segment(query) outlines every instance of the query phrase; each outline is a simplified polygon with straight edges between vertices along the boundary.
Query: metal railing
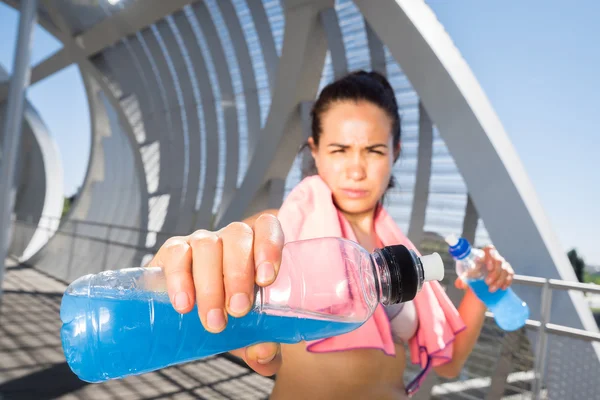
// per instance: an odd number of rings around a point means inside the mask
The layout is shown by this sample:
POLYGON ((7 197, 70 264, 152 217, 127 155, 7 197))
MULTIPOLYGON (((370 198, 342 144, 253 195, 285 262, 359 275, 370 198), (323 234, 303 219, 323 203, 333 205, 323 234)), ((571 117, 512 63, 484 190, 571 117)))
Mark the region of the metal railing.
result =
MULTIPOLYGON (((549 335, 581 341, 600 343, 600 333, 551 323, 550 319, 552 303, 553 291, 567 291, 571 290, 580 292, 600 295, 600 286, 596 285, 519 275, 515 275, 513 284, 541 288, 541 294, 540 303, 541 307, 540 320, 528 319, 524 328, 538 333, 535 349, 533 349, 533 371, 523 371, 523 375, 533 376, 533 382, 528 392, 536 399, 542 398, 546 392, 545 385, 548 360, 548 339, 549 335)), ((70 246, 75 246, 75 239, 96 242, 104 246, 105 251, 109 250, 112 245, 135 250, 147 254, 155 250, 156 246, 149 248, 113 240, 111 236, 116 230, 130 231, 139 234, 155 233, 165 238, 173 235, 164 232, 138 229, 133 227, 107 224, 80 220, 68 220, 69 229, 65 229, 66 224, 61 224, 55 234, 66 235, 72 237, 70 246), (99 236, 78 234, 77 226, 99 227, 106 230, 104 235, 99 236)), ((19 240, 19 235, 28 236, 32 230, 37 228, 37 224, 24 221, 15 221, 15 227, 13 235, 13 243, 19 240)), ((495 377, 491 376, 488 383, 477 382, 477 384, 492 386, 495 377)), ((505 388, 510 386, 510 378, 507 374, 504 378, 505 388)), ((454 271, 446 271, 447 277, 456 276, 454 271)), ((490 320, 494 316, 488 312, 487 316, 490 320)), ((107 264, 103 269, 109 269, 107 264)), ((11 255, 18 257, 18 253, 11 255)), ((157 246, 162 243, 158 242, 157 246)))
MULTIPOLYGON (((546 365, 548 335, 550 334, 582 340, 600 343, 600 333, 578 329, 561 325, 550 323, 553 290, 573 290, 585 293, 600 294, 600 286, 593 284, 589 284, 536 277, 517 275, 514 278, 513 283, 537 287, 541 287, 542 290, 540 303, 541 307, 541 320, 528 320, 525 327, 538 331, 538 336, 536 344, 534 370, 535 377, 532 392, 536 400, 540 399, 543 385, 546 365)), ((488 316, 492 317, 492 313, 488 313, 488 316)))

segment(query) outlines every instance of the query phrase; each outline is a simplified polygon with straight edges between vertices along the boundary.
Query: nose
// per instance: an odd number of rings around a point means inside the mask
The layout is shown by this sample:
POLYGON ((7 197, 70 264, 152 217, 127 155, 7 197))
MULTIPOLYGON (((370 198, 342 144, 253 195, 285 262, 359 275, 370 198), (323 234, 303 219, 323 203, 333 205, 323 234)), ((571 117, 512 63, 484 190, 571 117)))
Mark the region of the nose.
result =
POLYGON ((347 177, 352 180, 356 181, 360 181, 366 178, 366 170, 364 160, 359 155, 352 157, 348 160, 347 169, 347 177))

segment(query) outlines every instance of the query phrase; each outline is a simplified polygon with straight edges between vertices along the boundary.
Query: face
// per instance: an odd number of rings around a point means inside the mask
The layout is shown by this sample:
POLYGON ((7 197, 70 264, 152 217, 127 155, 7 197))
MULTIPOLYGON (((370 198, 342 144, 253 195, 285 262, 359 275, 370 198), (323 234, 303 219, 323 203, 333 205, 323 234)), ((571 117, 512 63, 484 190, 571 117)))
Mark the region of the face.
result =
POLYGON ((391 133, 392 121, 381 108, 369 102, 340 102, 332 105, 321 117, 322 132, 317 147, 311 137, 309 142, 319 175, 327 183, 333 194, 335 203, 342 212, 354 215, 372 212, 388 187, 391 176, 395 155, 399 149, 393 149, 393 138, 391 133))

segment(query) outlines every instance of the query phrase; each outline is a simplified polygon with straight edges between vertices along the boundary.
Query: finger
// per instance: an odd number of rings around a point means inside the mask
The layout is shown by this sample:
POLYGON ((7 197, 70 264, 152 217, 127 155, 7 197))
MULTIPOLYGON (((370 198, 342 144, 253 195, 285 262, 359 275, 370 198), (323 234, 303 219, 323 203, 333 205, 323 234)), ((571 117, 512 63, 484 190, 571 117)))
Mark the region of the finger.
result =
POLYGON ((495 250, 491 250, 491 252, 486 254, 486 264, 489 272, 485 282, 489 285, 498 280, 501 272, 502 272, 502 267, 505 261, 504 260, 495 250))
POLYGON ((499 268, 500 271, 497 278, 489 285, 489 289, 491 293, 496 291, 503 286, 506 279, 508 275, 508 273, 505 269, 499 268))
POLYGON ((192 258, 191 249, 185 237, 172 237, 163 244, 149 265, 152 266, 159 266, 164 272, 169 298, 174 308, 181 313, 187 313, 192 309, 195 301, 195 295, 193 278, 192 273, 192 258))
POLYGON ((505 261, 503 264, 503 268, 507 271, 507 276, 504 284, 502 288, 506 290, 510 285, 511 287, 514 277, 515 273, 513 268, 512 268, 511 264, 505 261))
POLYGON ((499 275, 501 271, 501 268, 492 268, 488 273, 485 279, 485 283, 489 286, 498 279, 499 275))
POLYGON ((197 301, 198 311, 201 321, 206 330, 215 333, 221 332, 225 328, 227 321, 227 317, 225 311, 225 300, 223 282, 223 278, 222 241, 215 233, 204 230, 200 230, 189 236, 189 242, 192 249, 193 267, 192 268, 197 301))
POLYGON ((501 272, 498 277, 498 279, 492 284, 498 289, 506 289, 512 282, 514 272, 512 268, 508 262, 503 262, 500 268, 501 272))
POLYGON ((282 253, 284 242, 284 235, 280 224, 277 218, 270 214, 262 214, 256 221, 254 225, 254 256, 256 267, 256 283, 262 286, 270 285, 275 279, 281 264, 282 253))
POLYGON ((506 290, 512 285, 514 274, 513 274, 509 272, 502 287, 503 290, 506 290))
POLYGON ((275 343, 261 343, 244 349, 243 359, 248 365, 251 368, 258 373, 265 376, 270 376, 276 374, 281 366, 282 360, 280 345, 275 343))
POLYGON ((491 271, 496 267, 498 260, 500 263, 505 260, 501 257, 493 245, 488 245, 483 248, 484 254, 484 261, 488 270, 489 271, 491 271))
POLYGON ((219 233, 223 243, 223 271, 225 290, 225 294, 227 301, 227 310, 230 315, 237 317, 243 316, 249 312, 253 304, 254 292, 254 278, 255 274, 253 250, 254 232, 248 225, 240 222, 236 222, 229 225, 219 233))

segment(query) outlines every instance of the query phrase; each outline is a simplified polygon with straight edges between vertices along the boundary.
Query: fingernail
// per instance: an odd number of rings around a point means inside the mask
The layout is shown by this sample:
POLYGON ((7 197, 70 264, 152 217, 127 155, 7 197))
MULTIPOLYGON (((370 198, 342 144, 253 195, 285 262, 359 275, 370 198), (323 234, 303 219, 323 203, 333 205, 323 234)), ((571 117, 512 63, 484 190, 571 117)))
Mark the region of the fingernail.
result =
POLYGON ((230 300, 229 307, 232 312, 236 314, 240 314, 246 312, 250 307, 250 301, 248 295, 244 293, 238 293, 233 295, 230 300))
POLYGON ((490 286, 489 289, 490 292, 495 292, 497 290, 496 286, 490 286))
POLYGON ((257 270, 257 279, 259 283, 263 284, 267 284, 273 281, 275 277, 275 273, 274 266, 269 262, 264 262, 260 264, 257 270))
POLYGON ((278 353, 275 353, 270 356, 266 358, 262 359, 257 359, 257 362, 262 365, 267 364, 274 360, 274 359, 277 354, 278 353))
POLYGON ((213 309, 208 312, 207 317, 207 322, 208 328, 214 331, 220 331, 225 324, 225 320, 224 313, 222 309, 213 309))
POLYGON ((189 304, 189 299, 188 295, 184 292, 178 292, 174 297, 174 304, 176 309, 178 310, 182 310, 187 308, 189 304))

